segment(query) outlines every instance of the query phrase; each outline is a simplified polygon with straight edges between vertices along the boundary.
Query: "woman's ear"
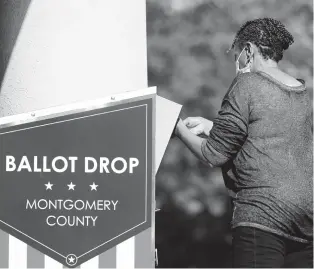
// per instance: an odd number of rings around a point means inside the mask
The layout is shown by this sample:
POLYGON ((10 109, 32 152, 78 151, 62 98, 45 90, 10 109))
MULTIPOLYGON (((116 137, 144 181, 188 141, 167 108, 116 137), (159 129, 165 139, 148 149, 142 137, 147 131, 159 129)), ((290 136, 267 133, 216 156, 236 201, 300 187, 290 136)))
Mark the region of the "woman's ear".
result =
POLYGON ((250 54, 250 57, 253 53, 253 44, 251 42, 247 42, 246 45, 246 50, 249 56, 250 54))

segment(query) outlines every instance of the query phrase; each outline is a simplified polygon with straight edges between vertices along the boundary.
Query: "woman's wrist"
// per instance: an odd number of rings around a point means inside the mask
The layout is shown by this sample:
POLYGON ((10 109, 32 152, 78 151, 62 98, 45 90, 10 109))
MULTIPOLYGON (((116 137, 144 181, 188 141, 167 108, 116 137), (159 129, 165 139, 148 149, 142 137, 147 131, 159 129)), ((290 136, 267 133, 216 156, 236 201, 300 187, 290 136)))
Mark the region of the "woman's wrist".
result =
POLYGON ((183 119, 179 119, 176 125, 175 134, 178 138, 182 140, 182 136, 186 128, 187 131, 188 129, 184 124, 182 120, 183 119))
POLYGON ((180 120, 180 117, 178 117, 174 127, 173 131, 171 135, 171 138, 177 137, 177 126, 180 120))

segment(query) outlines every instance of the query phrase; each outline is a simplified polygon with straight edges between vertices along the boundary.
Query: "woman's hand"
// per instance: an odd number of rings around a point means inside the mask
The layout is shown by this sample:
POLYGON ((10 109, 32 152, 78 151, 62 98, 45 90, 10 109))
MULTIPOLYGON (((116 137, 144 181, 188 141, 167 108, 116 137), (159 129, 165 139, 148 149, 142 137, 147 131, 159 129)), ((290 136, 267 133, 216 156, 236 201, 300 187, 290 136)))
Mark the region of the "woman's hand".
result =
MULTIPOLYGON (((175 128, 174 133, 191 151, 196 157, 206 164, 210 165, 212 168, 212 165, 208 163, 203 154, 201 149, 202 143, 205 139, 200 137, 199 137, 191 132, 182 119, 179 118, 175 128)), ((207 130, 210 125, 209 123, 208 125, 209 120, 207 123, 207 130)), ((198 122, 195 126, 196 126, 200 125, 199 124, 198 122)), ((186 122, 190 122, 190 120, 186 120, 186 122)), ((192 118, 191 118, 189 119, 194 119, 192 118)))
POLYGON ((200 135, 205 134, 203 135, 209 136, 209 133, 213 126, 213 122, 202 117, 187 117, 183 122, 183 123, 192 133, 196 135, 200 135))

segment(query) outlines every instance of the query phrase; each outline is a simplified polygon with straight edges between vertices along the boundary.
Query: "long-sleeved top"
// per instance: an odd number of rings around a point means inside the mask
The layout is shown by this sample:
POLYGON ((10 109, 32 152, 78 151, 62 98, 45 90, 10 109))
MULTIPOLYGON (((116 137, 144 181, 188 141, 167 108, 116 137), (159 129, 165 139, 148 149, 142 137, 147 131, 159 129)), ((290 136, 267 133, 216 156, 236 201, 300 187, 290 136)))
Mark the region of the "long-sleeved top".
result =
POLYGON ((241 74, 235 78, 224 98, 218 115, 214 120, 209 136, 202 144, 202 153, 209 163, 222 168, 222 172, 226 187, 234 194, 233 200, 234 206, 231 227, 244 226, 251 226, 301 242, 308 242, 313 241, 313 150, 312 103, 307 89, 303 80, 299 80, 303 85, 293 87, 284 84, 266 73, 260 71, 241 74))

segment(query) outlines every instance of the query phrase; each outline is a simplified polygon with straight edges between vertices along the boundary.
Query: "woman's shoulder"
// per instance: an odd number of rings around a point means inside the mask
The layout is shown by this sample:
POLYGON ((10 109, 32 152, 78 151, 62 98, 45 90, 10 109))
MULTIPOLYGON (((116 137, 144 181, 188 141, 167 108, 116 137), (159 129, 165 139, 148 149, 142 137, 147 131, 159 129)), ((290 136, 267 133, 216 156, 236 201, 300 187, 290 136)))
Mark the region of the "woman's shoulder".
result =
POLYGON ((257 72, 245 72, 247 73, 242 73, 236 76, 233 83, 241 86, 250 85, 255 84, 253 83, 259 82, 264 80, 263 76, 257 72))
POLYGON ((232 82, 226 95, 226 97, 238 94, 243 95, 247 95, 251 94, 254 89, 258 85, 262 82, 263 78, 258 73, 254 72, 249 72, 245 73, 242 73, 236 76, 232 82))

